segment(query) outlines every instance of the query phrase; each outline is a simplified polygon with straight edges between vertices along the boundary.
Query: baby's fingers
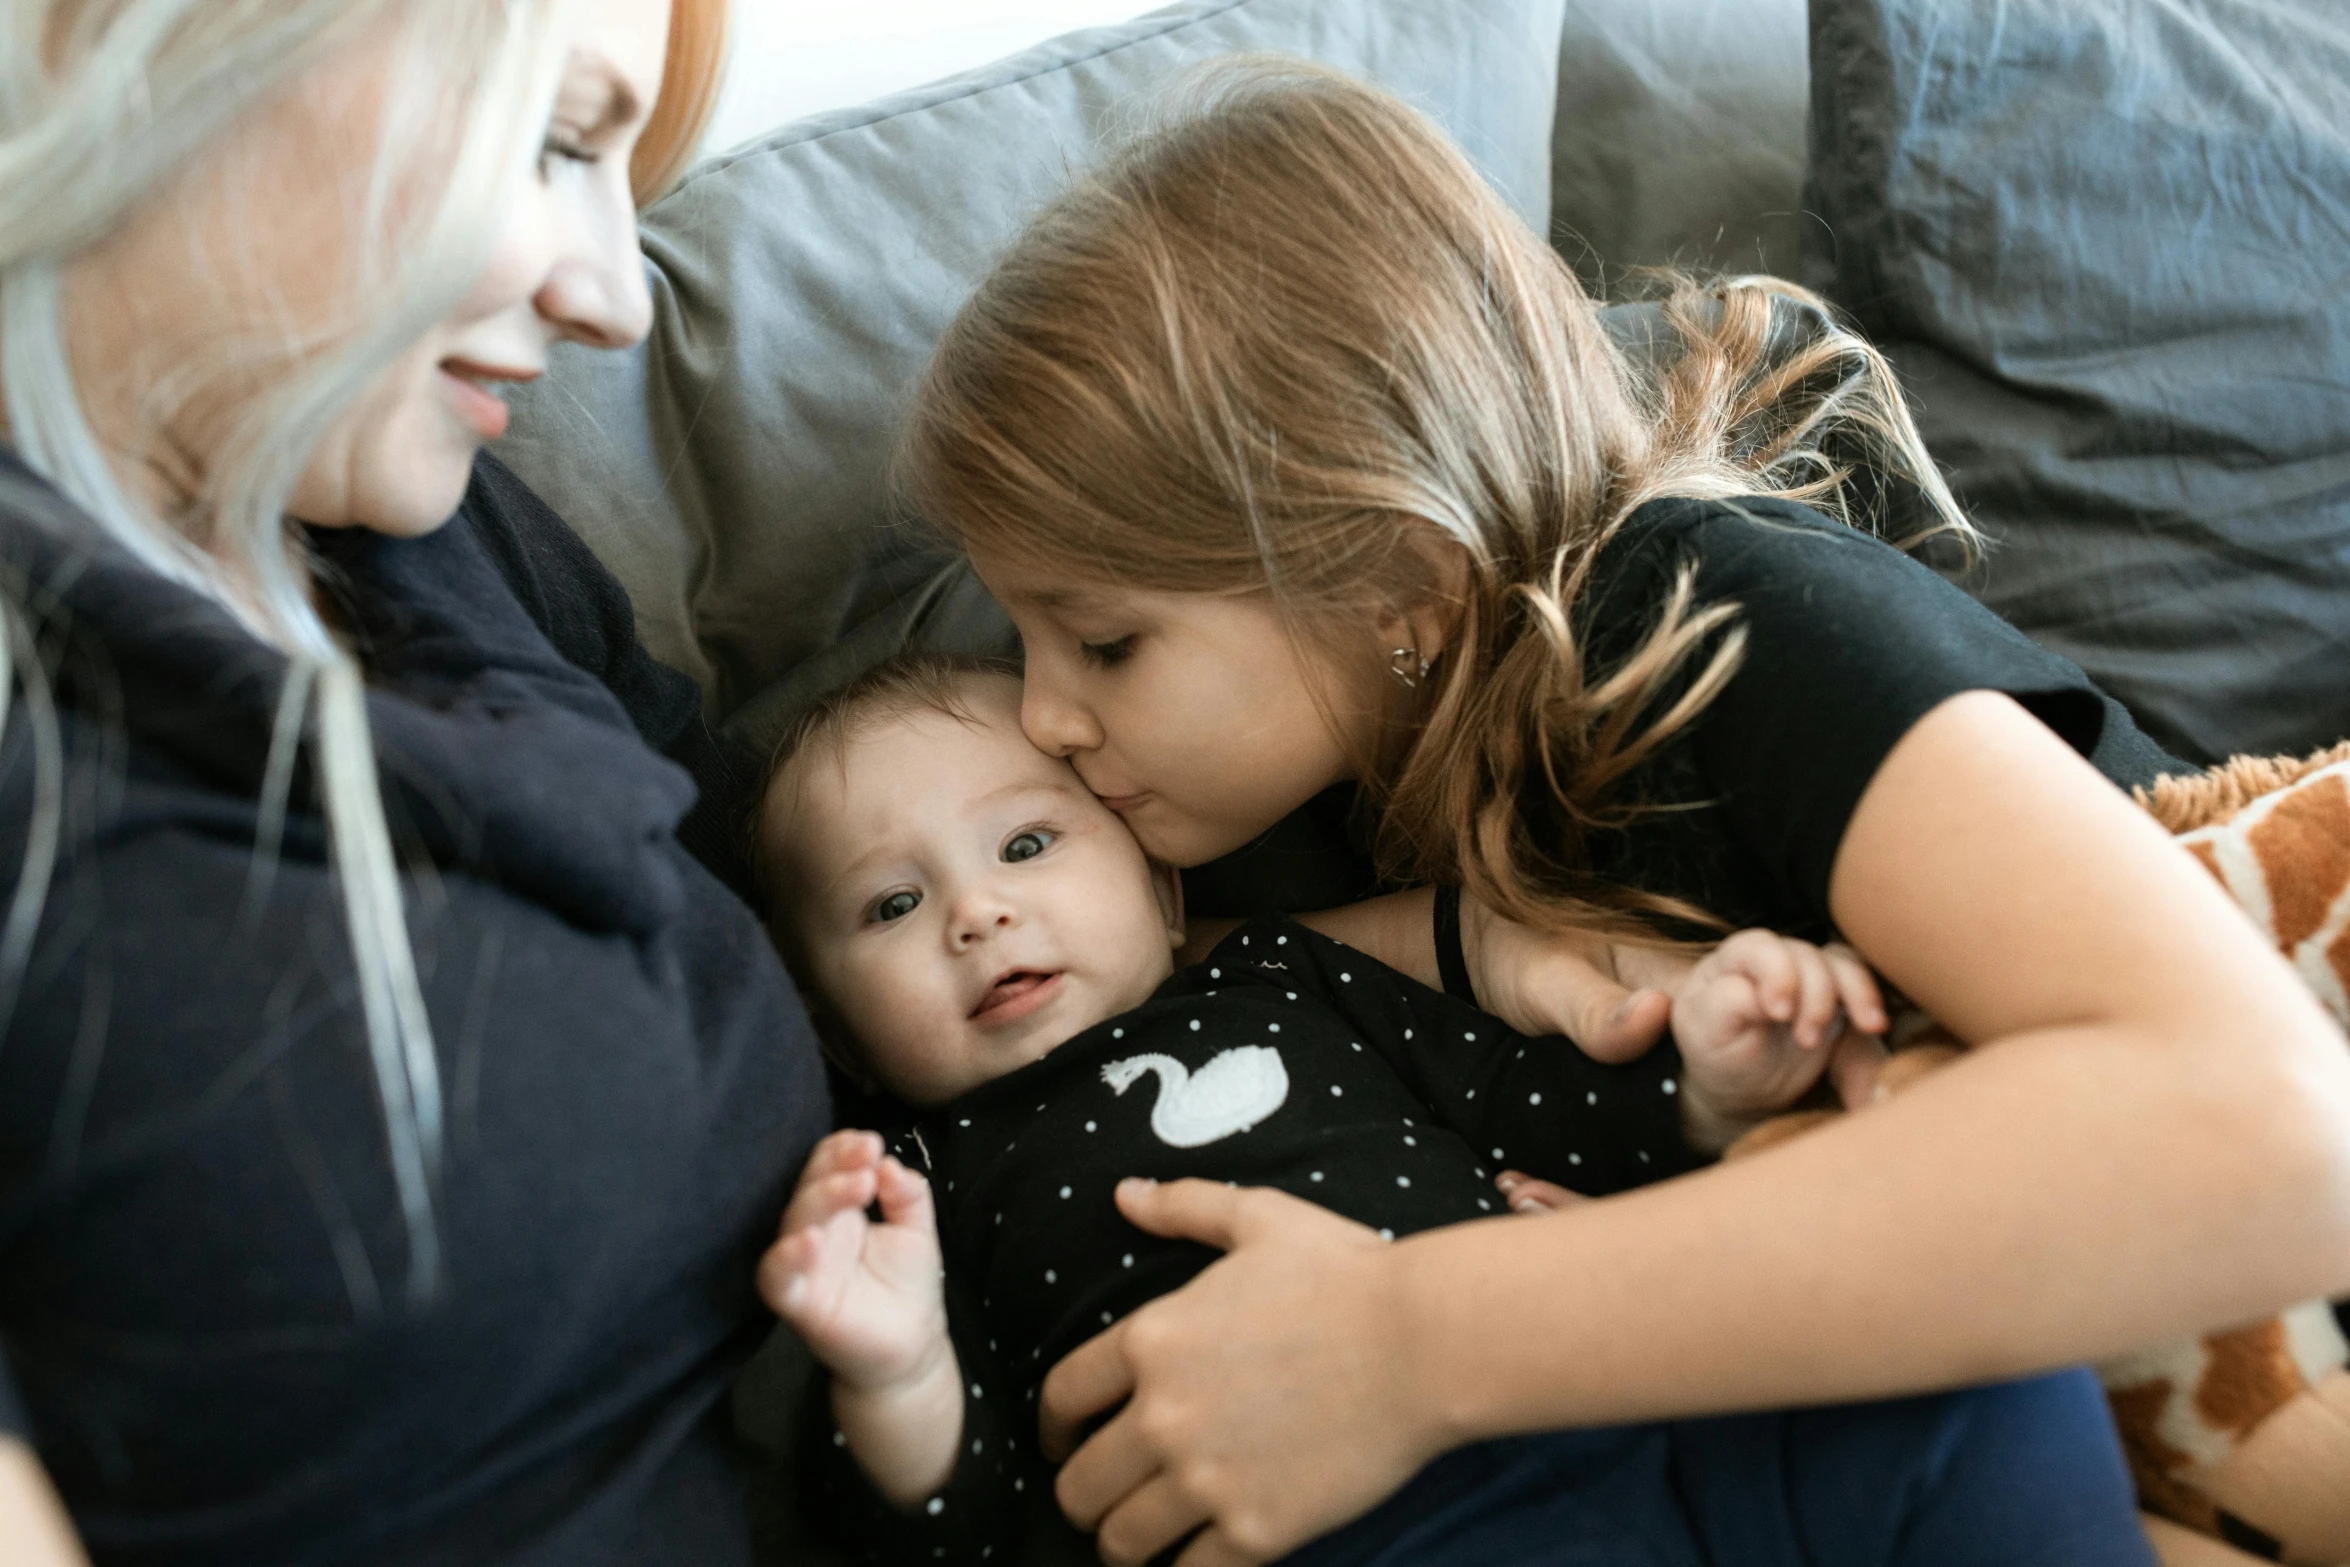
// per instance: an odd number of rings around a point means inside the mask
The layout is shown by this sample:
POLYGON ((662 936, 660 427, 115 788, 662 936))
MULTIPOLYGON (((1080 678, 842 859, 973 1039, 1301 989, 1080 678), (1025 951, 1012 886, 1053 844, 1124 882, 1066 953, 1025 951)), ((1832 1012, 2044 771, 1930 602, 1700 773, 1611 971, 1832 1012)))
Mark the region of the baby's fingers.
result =
POLYGON ((1527 1214, 1555 1211, 1586 1200, 1582 1195, 1552 1183, 1534 1178, 1513 1169, 1496 1176, 1495 1183, 1513 1212, 1527 1214))
POLYGON ((1841 943, 1831 943, 1820 950, 1834 980, 1844 1012, 1854 1027, 1864 1034, 1883 1035, 1889 1026, 1889 1016, 1878 984, 1864 960, 1851 948, 1841 943))
POLYGON ((865 1208, 875 1200, 879 1191, 879 1171, 873 1165, 835 1170, 829 1174, 804 1174, 785 1212, 780 1232, 786 1237, 822 1225, 843 1211, 865 1208))
POLYGON ((1713 961, 1726 971, 1748 979, 1763 1017, 1775 1023, 1792 1023, 1797 1016, 1804 986, 1795 956, 1801 945, 1789 942, 1766 930, 1743 931, 1727 939, 1713 955, 1713 961))
POLYGON ((884 1221, 889 1224, 930 1230, 936 1228, 931 1190, 928 1180, 904 1165, 893 1156, 883 1159, 878 1172, 878 1196, 884 1221))
POLYGON ((1844 1022, 1836 976, 1823 951, 1806 943, 1783 942, 1797 977, 1799 1000, 1791 1025, 1796 1042, 1807 1051, 1834 1041, 1842 1033, 1844 1022))

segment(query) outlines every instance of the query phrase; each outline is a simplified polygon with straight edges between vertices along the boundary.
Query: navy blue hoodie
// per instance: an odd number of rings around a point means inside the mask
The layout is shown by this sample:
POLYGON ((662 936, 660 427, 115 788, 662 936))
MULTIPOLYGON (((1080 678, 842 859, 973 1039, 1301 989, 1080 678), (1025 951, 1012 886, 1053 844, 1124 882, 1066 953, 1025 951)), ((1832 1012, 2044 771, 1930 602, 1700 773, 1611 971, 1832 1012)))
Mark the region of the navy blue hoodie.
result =
MULTIPOLYGON (((0 1425, 33 1441, 98 1563, 631 1563, 725 1567, 750 1560, 741 1471, 723 1424, 723 1387, 767 1323, 750 1283, 790 1179, 830 1112, 803 1011, 747 908, 729 891, 723 799, 689 822, 711 864, 680 847, 696 782, 658 746, 723 779, 688 684, 642 654, 619 590, 555 518, 487 459, 457 521, 418 541, 320 534, 330 594, 361 648, 389 820, 409 866, 409 920, 435 1033, 448 1119, 437 1205, 446 1273, 438 1298, 417 1306, 334 881, 305 765, 275 862, 256 862, 257 803, 285 662, 207 600, 141 569, 0 448, 0 588, 36 618, 58 703, 62 844, 29 964, 0 983, 0 1425)), ((0 867, 17 883, 40 781, 21 694, 0 743, 0 867)))

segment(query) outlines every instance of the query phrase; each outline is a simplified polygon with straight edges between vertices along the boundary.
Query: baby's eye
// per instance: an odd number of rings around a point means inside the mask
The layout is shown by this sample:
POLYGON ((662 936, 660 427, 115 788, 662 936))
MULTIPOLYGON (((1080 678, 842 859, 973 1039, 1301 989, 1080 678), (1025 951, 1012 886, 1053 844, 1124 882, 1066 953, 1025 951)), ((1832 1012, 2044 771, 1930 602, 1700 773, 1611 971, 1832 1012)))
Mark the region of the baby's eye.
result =
POLYGON ((1096 667, 1107 668, 1121 663, 1131 656, 1136 638, 1131 635, 1111 641, 1103 642, 1079 642, 1080 653, 1085 662, 1096 667))
POLYGON ((1016 863, 1032 859, 1044 852, 1057 835, 1048 830, 1034 829, 1019 833, 1005 843, 1002 853, 1003 860, 1009 863, 1016 863))
POLYGON ((898 920, 910 914, 921 903, 921 894, 912 891, 902 890, 885 895, 870 908, 868 915, 869 922, 882 923, 898 920))

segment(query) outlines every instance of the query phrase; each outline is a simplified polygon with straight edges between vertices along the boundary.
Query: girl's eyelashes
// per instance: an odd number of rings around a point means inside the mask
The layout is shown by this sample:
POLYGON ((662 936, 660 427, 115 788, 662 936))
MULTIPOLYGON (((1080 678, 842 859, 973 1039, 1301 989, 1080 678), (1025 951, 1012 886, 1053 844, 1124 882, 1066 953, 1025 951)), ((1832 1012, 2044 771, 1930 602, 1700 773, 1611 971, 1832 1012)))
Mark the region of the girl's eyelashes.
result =
POLYGON ((1033 859, 1042 854, 1058 837, 1057 831, 1041 828, 1030 828, 1017 833, 1006 841, 1001 852, 1002 859, 1008 863, 1018 863, 1033 859))
POLYGON ((901 919, 911 913, 921 903, 921 894, 911 890, 899 890, 884 895, 868 907, 865 921, 870 924, 887 923, 901 919))
POLYGON ((1098 642, 1079 641, 1080 656, 1089 664, 1098 668, 1112 667, 1126 660, 1133 652, 1135 636, 1129 635, 1112 641, 1098 642))

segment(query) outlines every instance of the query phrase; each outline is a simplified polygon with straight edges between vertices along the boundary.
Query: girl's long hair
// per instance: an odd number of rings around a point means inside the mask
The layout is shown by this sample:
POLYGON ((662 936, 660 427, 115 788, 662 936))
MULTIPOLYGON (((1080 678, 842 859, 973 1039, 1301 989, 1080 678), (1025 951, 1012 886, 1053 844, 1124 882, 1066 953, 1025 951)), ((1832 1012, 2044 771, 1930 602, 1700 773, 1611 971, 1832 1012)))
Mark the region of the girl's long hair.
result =
MULTIPOLYGON (((442 1142, 441 1085, 372 752, 361 671, 317 613, 309 562, 286 504, 323 433, 403 351, 461 300, 490 253, 502 198, 538 158, 564 62, 570 0, 0 0, 0 383, 10 440, 22 457, 145 566, 219 602, 290 659, 265 786, 257 856, 275 856, 294 750, 306 734, 315 759, 392 1164, 410 1243, 409 1298, 431 1299, 442 1275, 435 1197, 442 1142), (187 514, 162 518, 122 480, 86 418, 68 341, 63 289, 70 264, 176 179, 212 171, 230 130, 339 52, 365 46, 384 62, 386 86, 372 167, 352 170, 346 233, 321 239, 322 252, 356 258, 343 318, 322 330, 281 329, 191 365, 167 367, 144 392, 143 411, 160 419, 222 375, 258 380, 262 388, 203 464, 187 514)), ((38 921, 55 833, 55 802, 41 803, 48 686, 22 606, 0 602, 0 708, 21 688, 36 751, 33 839, 0 940, 0 988, 22 974, 4 967, 38 921)), ((642 197, 673 179, 708 116, 724 32, 716 0, 680 0, 677 23, 701 41, 669 70, 683 105, 631 172, 642 197)))
POLYGON ((1431 673, 1419 728, 1394 754, 1358 758, 1376 816, 1381 870, 1402 880, 1460 884, 1499 912, 1540 926, 1638 932, 1649 915, 1705 918, 1701 909, 1592 877, 1584 844, 1640 807, 1618 787, 1720 692, 1743 656, 1734 605, 1697 603, 1684 570, 1646 642, 1611 668, 1594 668, 1578 626, 1594 560, 1636 506, 1658 497, 1784 496, 1873 529, 1878 477, 1907 479, 1927 500, 1926 532, 1974 538, 1926 454, 1884 360, 1801 289, 1773 278, 1669 282, 1659 303, 1678 350, 1658 372, 1615 348, 1569 267, 1501 202, 1432 121, 1383 92, 1303 63, 1224 61, 1190 77, 1145 129, 1049 207, 1016 243, 951 324, 914 401, 901 462, 911 505, 964 544, 1059 573, 1161 592, 1271 595, 1297 637, 1359 659, 1373 615, 1441 591, 1431 543, 1459 545, 1469 568, 1456 634, 1431 673), (1790 351, 1773 329, 1794 312, 1823 328, 1790 351))

